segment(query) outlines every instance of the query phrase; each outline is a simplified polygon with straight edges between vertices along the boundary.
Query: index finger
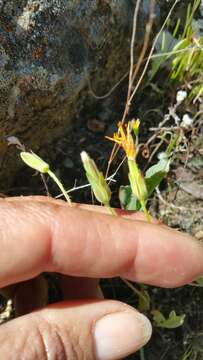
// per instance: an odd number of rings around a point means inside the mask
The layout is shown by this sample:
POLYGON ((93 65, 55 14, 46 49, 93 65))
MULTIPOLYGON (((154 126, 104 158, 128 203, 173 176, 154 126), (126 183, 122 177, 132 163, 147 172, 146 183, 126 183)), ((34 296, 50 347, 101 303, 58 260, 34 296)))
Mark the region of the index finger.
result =
POLYGON ((0 245, 1 255, 0 278, 0 287, 32 278, 42 272, 57 272, 71 276, 98 277, 107 277, 120 276, 135 281, 167 287, 178 286, 191 281, 203 273, 203 247, 191 237, 161 225, 146 223, 142 221, 131 220, 81 209, 76 207, 63 206, 56 201, 47 202, 43 200, 28 197, 21 200, 16 199, 11 201, 3 198, 0 202, 0 245))

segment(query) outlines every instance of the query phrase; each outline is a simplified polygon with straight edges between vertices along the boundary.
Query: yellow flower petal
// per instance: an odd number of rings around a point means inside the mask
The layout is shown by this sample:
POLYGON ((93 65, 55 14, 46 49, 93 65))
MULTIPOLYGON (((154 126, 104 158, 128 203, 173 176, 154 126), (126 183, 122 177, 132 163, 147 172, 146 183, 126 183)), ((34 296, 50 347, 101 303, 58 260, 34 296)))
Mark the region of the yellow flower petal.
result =
POLYGON ((122 147, 126 154, 129 159, 134 159, 136 155, 136 149, 135 144, 133 138, 131 134, 131 122, 128 122, 127 126, 122 124, 120 121, 118 124, 118 132, 116 133, 114 133, 113 138, 109 137, 105 137, 108 139, 118 144, 122 147))

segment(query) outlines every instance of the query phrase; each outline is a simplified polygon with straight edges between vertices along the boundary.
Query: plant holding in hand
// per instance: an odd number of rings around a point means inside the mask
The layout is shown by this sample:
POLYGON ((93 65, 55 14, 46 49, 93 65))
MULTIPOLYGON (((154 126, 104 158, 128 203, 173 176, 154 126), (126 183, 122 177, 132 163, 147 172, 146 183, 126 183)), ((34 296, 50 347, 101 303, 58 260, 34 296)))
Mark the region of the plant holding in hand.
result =
MULTIPOLYGON (((172 147, 173 138, 165 153, 165 156, 160 159, 157 164, 150 167, 147 171, 144 176, 139 168, 136 160, 138 149, 139 120, 133 120, 128 122, 128 124, 124 125, 120 122, 118 124, 118 131, 111 137, 106 137, 123 148, 127 157, 129 174, 128 174, 130 185, 124 186, 120 186, 119 193, 119 197, 122 209, 138 211, 142 209, 145 215, 146 220, 150 222, 151 218, 147 209, 147 204, 149 197, 164 178, 169 170, 174 144, 172 147)), ((109 210, 115 216, 115 211, 110 207, 111 191, 104 177, 103 173, 99 171, 93 159, 83 150, 81 157, 88 181, 97 200, 109 210)))
MULTIPOLYGON (((138 210, 143 209, 147 222, 151 222, 151 218, 146 207, 149 197, 167 174, 173 153, 174 147, 176 144, 176 139, 172 139, 166 151, 158 163, 150 167, 147 171, 144 177, 136 161, 138 149, 139 120, 133 120, 124 125, 120 121, 118 124, 118 131, 111 137, 106 137, 110 140, 113 141, 122 147, 127 157, 129 174, 128 174, 130 186, 120 186, 119 196, 122 208, 129 210, 138 210)), ((93 159, 91 159, 87 153, 83 150, 81 157, 88 181, 97 200, 102 204, 109 209, 112 215, 116 215, 115 211, 110 207, 111 193, 110 189, 104 177, 102 172, 99 171, 93 159)), ((159 310, 152 310, 151 312, 153 316, 155 326, 166 328, 175 328, 180 326, 183 324, 185 315, 178 315, 173 311, 171 311, 167 319, 159 310)), ((141 285, 141 290, 136 289, 135 286, 130 283, 125 279, 121 278, 125 284, 131 288, 138 295, 139 299, 138 307, 140 311, 150 311, 150 297, 146 288, 141 285)))
MULTIPOLYGON (((118 132, 114 134, 112 138, 107 136, 107 138, 119 144, 124 150, 126 154, 128 163, 129 175, 128 173, 130 185, 124 186, 120 186, 119 193, 119 198, 122 208, 126 210, 140 211, 141 207, 144 212, 147 221, 150 223, 151 219, 146 206, 150 196, 166 175, 169 169, 174 146, 174 139, 172 139, 165 153, 165 156, 160 159, 157 164, 150 167, 147 171, 144 176, 138 166, 136 160, 138 149, 139 120, 132 120, 126 125, 118 124, 118 132)), ((93 159, 91 159, 87 153, 83 150, 81 157, 88 181, 97 200, 109 210, 112 215, 116 214, 114 209, 112 209, 110 205, 111 195, 111 190, 105 179, 103 174, 97 167, 93 159)), ((29 166, 42 174, 47 173, 55 182, 61 191, 70 206, 72 204, 69 196, 62 183, 51 170, 48 163, 32 152, 21 151, 20 155, 22 160, 29 166)))
MULTIPOLYGON (((149 197, 154 190, 164 178, 169 169, 170 159, 173 147, 170 143, 164 157, 155 165, 154 165, 148 169, 144 178, 137 164, 136 160, 138 145, 139 121, 131 120, 128 124, 124 126, 120 123, 118 125, 118 132, 110 139, 119 144, 125 151, 128 161, 129 176, 130 186, 120 186, 119 196, 122 207, 128 210, 138 210, 143 209, 147 221, 150 222, 151 218, 146 208, 146 205, 149 197)), ((91 159, 87 153, 83 150, 81 157, 86 174, 96 199, 110 211, 112 215, 116 215, 115 210, 111 208, 110 204, 111 196, 111 191, 104 177, 103 173, 99 171, 93 159, 91 159)), ((48 163, 47 163, 37 155, 31 152, 21 151, 20 155, 22 160, 30 167, 43 174, 48 174, 56 183, 69 204, 71 206, 71 201, 61 182, 51 170, 48 163)), ((169 328, 174 328, 182 325, 184 319, 184 315, 179 316, 173 311, 170 313, 168 319, 158 310, 152 310, 155 326, 169 328)), ((125 283, 132 288, 139 298, 139 304, 138 309, 150 311, 150 297, 146 289, 141 284, 141 290, 138 290, 126 280, 122 279, 125 283)))

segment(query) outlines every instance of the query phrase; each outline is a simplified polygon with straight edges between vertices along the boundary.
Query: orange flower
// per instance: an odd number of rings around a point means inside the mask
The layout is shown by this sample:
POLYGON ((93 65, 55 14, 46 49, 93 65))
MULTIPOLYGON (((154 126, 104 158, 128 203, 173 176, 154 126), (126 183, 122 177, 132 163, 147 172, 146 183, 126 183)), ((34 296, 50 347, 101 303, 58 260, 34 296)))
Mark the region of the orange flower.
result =
POLYGON ((120 121, 118 124, 118 132, 114 134, 112 138, 106 136, 106 138, 118 144, 122 147, 126 154, 128 159, 134 160, 136 155, 136 150, 135 143, 131 134, 131 122, 128 122, 128 124, 124 126, 120 121))

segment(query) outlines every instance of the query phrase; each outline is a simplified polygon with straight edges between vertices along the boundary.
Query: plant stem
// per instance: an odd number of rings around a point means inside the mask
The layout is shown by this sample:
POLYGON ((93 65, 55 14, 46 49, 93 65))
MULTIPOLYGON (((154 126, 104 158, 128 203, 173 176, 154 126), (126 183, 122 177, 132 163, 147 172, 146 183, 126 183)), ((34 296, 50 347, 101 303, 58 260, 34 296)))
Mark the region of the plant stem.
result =
POLYGON ((145 360, 144 348, 142 347, 139 352, 140 354, 140 360, 145 360))
POLYGON ((141 205, 146 219, 148 223, 151 223, 151 217, 148 211, 144 202, 141 202, 141 205))
POLYGON ((120 279, 134 292, 134 293, 139 296, 140 299, 141 297, 145 304, 149 301, 148 300, 147 297, 139 290, 127 280, 123 278, 120 279))
POLYGON ((106 208, 110 213, 111 215, 116 216, 117 216, 116 211, 108 204, 104 206, 106 207, 106 208))
POLYGON ((64 196, 70 206, 72 206, 72 204, 70 198, 67 193, 65 189, 60 181, 54 173, 50 170, 48 172, 49 175, 57 185, 60 189, 64 196))

